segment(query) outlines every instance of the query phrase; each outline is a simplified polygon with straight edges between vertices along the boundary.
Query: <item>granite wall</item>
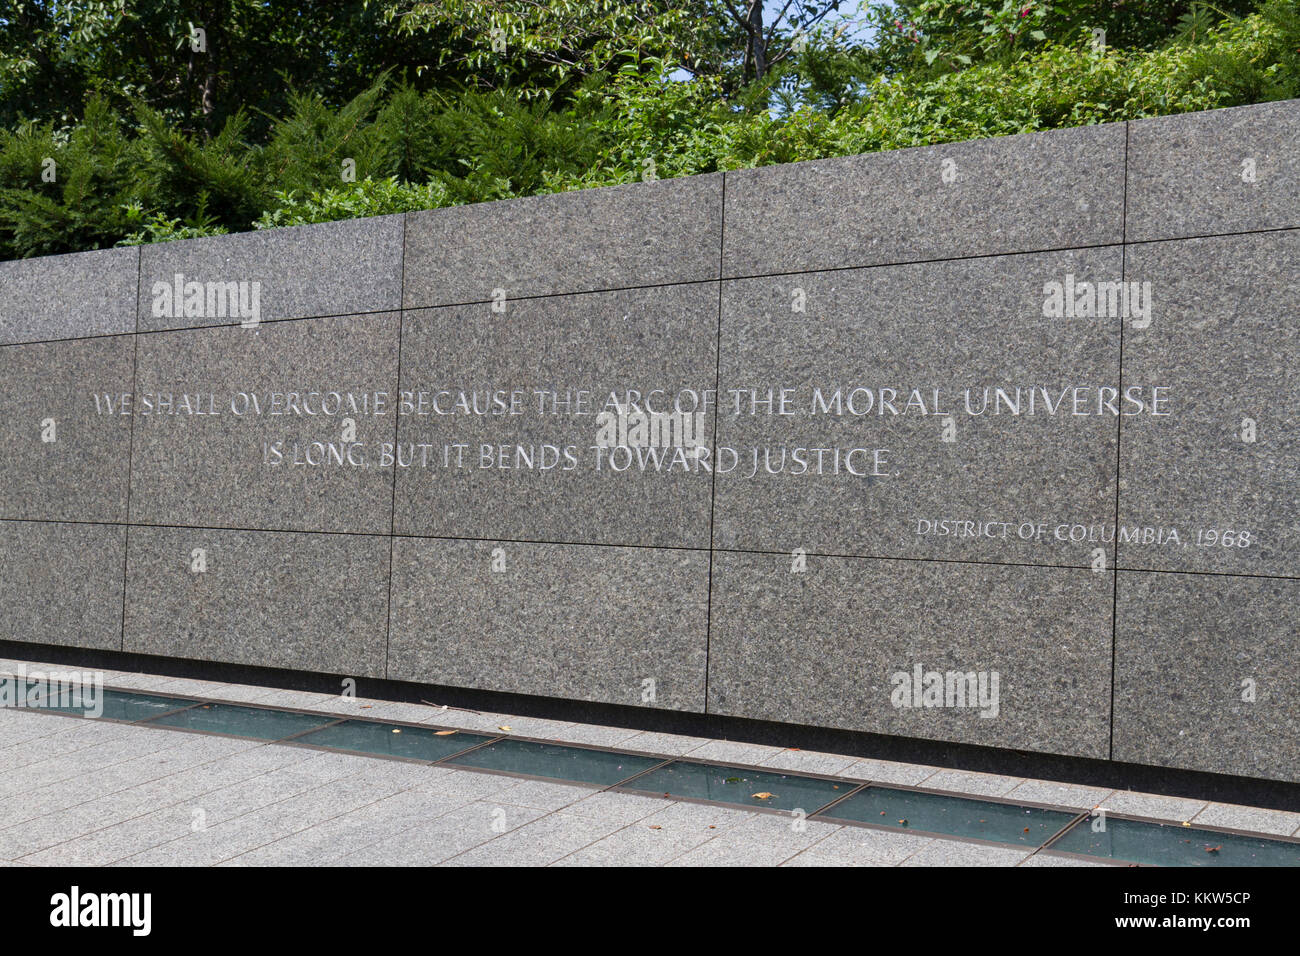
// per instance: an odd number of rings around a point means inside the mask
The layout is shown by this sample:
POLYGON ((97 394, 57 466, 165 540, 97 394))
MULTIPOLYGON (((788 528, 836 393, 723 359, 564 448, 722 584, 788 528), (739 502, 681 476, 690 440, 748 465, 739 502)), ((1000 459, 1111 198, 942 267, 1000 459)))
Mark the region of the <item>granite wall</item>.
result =
POLYGON ((1300 249, 1300 100, 1268 105, 756 169, 356 221, 0 263, 0 638, 709 713, 1286 780, 1300 780, 1300 249))

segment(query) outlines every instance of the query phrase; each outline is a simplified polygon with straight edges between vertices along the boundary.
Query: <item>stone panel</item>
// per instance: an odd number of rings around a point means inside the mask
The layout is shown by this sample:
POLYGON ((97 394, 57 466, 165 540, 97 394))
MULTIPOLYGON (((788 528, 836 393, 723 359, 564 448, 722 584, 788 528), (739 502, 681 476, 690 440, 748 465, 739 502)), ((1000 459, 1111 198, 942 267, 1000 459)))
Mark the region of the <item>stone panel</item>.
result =
POLYGON ((146 654, 369 677, 383 677, 389 567, 389 538, 379 536, 216 531, 202 528, 132 528, 129 543, 124 650, 146 654))
POLYGON ((701 551, 457 541, 399 537, 395 539, 389 678, 634 706, 703 711, 709 556, 701 551))
POLYGON ((268 323, 251 330, 236 326, 141 335, 139 346, 132 486, 131 521, 148 524, 388 534, 391 526, 392 468, 384 463, 396 433, 397 315, 366 315, 268 323), (346 419, 355 424, 355 434, 347 430, 346 419))
POLYGON ((115 522, 126 520, 131 435, 133 336, 115 336, 81 340, 0 347, 0 438, 5 452, 0 455, 0 518, 115 522))
POLYGON ((708 711, 732 716, 1097 758, 1108 756, 1113 572, 911 561, 807 557, 807 571, 795 572, 789 556, 721 553, 714 555, 708 711))
POLYGON ((1115 677, 1114 760, 1300 782, 1300 648, 1295 639, 1300 630, 1300 581, 1274 578, 1197 574, 1159 574, 1120 571, 1118 585, 1115 677))

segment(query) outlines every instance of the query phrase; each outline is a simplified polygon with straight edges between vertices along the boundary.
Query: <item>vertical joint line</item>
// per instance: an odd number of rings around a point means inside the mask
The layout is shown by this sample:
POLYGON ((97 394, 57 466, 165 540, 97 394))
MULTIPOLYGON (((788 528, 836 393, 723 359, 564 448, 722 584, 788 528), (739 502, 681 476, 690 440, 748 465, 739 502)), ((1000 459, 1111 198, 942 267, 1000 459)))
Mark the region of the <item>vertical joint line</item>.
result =
POLYGON ((706 611, 706 642, 703 713, 709 713, 709 677, 712 617, 712 582, 714 558, 714 518, 716 506, 716 485, 719 411, 720 401, 721 328, 723 304, 723 284, 725 265, 725 203, 726 175, 725 170, 721 172, 722 178, 720 205, 720 226, 717 317, 715 345, 715 405, 713 418, 712 449, 713 453, 711 477, 708 553, 709 557, 707 580, 706 611))
MULTIPOLYGON (((1122 415, 1117 415, 1116 434, 1115 502, 1114 519, 1115 535, 1112 559, 1112 616, 1108 759, 1114 760, 1115 698, 1118 616, 1118 584, 1119 580, 1118 561, 1120 543, 1119 528, 1120 514, 1122 463, 1122 415)), ((1122 187, 1121 239, 1121 285, 1127 281, 1127 178, 1129 164, 1129 146, 1130 124, 1126 120, 1122 187)), ((1118 379, 1117 384, 1122 402, 1123 380, 1124 326, 1126 319, 1121 310, 1119 318, 1118 379)))
POLYGON ((394 455, 390 502, 389 561, 387 587, 385 649, 383 667, 384 678, 388 680, 389 668, 389 653, 391 634, 391 616, 394 566, 397 465, 398 457, 398 442, 400 434, 400 411, 401 357, 404 328, 405 284, 405 259, 409 213, 402 213, 402 238, 401 243, 398 314, 399 319, 395 390, 397 402, 395 415, 393 451, 394 455))
POLYGON ((137 246, 137 292, 134 305, 132 343, 132 370, 131 374, 132 412, 129 420, 128 439, 128 465, 124 525, 124 544, 122 568, 122 593, 119 650, 125 651, 125 620, 127 600, 129 543, 131 515, 130 509, 133 456, 134 423, 136 419, 134 399, 138 386, 138 352, 140 289, 142 278, 143 246, 137 246))

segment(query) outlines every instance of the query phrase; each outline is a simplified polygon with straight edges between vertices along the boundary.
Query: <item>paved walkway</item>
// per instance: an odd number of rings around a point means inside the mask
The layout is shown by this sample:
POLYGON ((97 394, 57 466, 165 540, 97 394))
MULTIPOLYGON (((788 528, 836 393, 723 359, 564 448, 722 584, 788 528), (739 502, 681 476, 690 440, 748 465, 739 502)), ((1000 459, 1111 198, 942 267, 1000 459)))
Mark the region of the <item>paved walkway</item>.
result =
MULTIPOLYGON (((0 860, 12 865, 550 865, 1019 866, 1106 865, 966 841, 808 821, 798 827, 785 815, 600 791, 592 788, 155 728, 64 717, 32 710, 1 709, 0 750, 9 772, 0 779, 0 860)), ((1300 814, 831 754, 515 716, 103 670, 105 684, 135 689, 456 727, 612 747, 1001 797, 1254 831, 1267 835, 1300 835, 1300 814)), ((72 666, 0 660, 0 671, 69 670, 72 666)))

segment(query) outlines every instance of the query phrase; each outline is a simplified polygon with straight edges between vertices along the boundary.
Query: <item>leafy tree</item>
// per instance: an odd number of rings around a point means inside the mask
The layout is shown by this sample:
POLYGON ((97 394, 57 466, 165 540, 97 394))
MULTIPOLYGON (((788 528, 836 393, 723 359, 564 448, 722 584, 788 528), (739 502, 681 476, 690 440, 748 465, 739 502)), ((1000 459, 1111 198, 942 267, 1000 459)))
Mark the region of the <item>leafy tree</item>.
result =
MULTIPOLYGON (((0 129, 0 259, 352 217, 823 157, 1127 119, 1300 96, 1300 14, 1295 0, 1266 0, 1252 13, 1173 3, 1129 34, 1119 7, 1081 2, 1036 21, 1008 7, 944 6, 936 0, 904 0, 892 15, 915 34, 883 34, 868 47, 828 16, 759 77, 746 65, 746 33, 712 0, 688 0, 690 11, 714 11, 707 22, 682 23, 668 7, 642 3, 635 29, 599 0, 575 0, 554 10, 529 0, 463 1, 456 16, 406 28, 363 2, 332 5, 339 23, 370 23, 374 33, 314 40, 337 70, 292 62, 292 31, 262 37, 285 58, 256 66, 236 50, 217 64, 206 113, 202 81, 185 77, 183 50, 173 57, 170 38, 157 76, 148 72, 149 57, 131 49, 130 32, 152 17, 180 16, 146 0, 124 9, 119 3, 1 6, 0 105, 10 118, 0 129), (478 49, 466 25, 489 7, 512 10, 535 39, 473 75, 478 49), (1044 27, 1010 42, 993 27, 1008 10, 1044 27), (588 24, 581 42, 565 37, 558 26, 581 9, 608 17, 588 24), (1082 24, 1095 15, 1114 16, 1119 28, 1097 49, 1082 24), (374 71, 348 59, 372 41, 387 50, 374 71), (43 107, 36 90, 48 79, 54 94, 43 107), (423 52, 403 66, 406 44, 423 52), (120 78, 137 75, 141 82, 113 89, 120 78), (289 64, 272 82, 270 70, 289 64)), ((263 5, 222 0, 229 17, 215 37, 245 36, 263 5)), ((772 35, 787 40, 792 20, 772 35)))
POLYGON ((898 0, 873 6, 871 15, 879 30, 881 59, 892 70, 930 65, 949 71, 985 61, 1009 62, 1021 53, 1052 43, 1074 43, 1083 35, 1092 40, 1096 29, 1098 42, 1118 49, 1152 49, 1173 38, 1189 15, 1197 14, 1205 27, 1227 15, 1248 12, 1253 0, 1223 0, 1213 12, 1202 0, 898 0))
POLYGON ((843 0, 787 0, 770 15, 761 0, 491 0, 387 0, 383 14, 412 36, 441 28, 458 43, 441 54, 438 65, 454 64, 473 74, 479 84, 487 88, 527 90, 555 89, 569 91, 585 78, 628 71, 648 73, 677 68, 695 77, 722 77, 722 88, 732 95, 805 50, 814 29, 838 11, 843 0))
POLYGON ((139 144, 124 135, 109 105, 96 96, 87 103, 83 122, 68 132, 54 130, 53 124, 24 124, 12 133, 0 131, 0 182, 10 184, 0 188, 0 242, 12 256, 34 256, 109 245, 131 228, 130 199, 136 194, 142 151, 139 144))
POLYGON ((746 79, 762 79, 781 61, 806 48, 809 33, 841 5, 840 0, 829 0, 806 2, 799 0, 786 0, 773 17, 765 19, 763 0, 721 0, 721 7, 744 35, 744 53, 742 63, 742 76, 746 79))
POLYGON ((386 71, 409 74, 416 86, 454 88, 470 78, 453 70, 416 75, 431 60, 431 51, 455 42, 439 29, 420 37, 404 36, 384 21, 382 12, 362 0, 275 0, 104 0, 76 3, 65 0, 0 0, 0 125, 9 128, 26 119, 68 125, 80 117, 88 95, 99 95, 120 113, 129 113, 138 101, 156 111, 181 130, 215 135, 236 111, 248 111, 246 132, 257 139, 268 133, 271 117, 285 115, 290 88, 310 90, 334 105, 349 100, 372 85, 376 76, 386 71), (192 28, 202 29, 203 52, 194 49, 192 28))
POLYGON ((395 0, 384 5, 384 19, 397 23, 402 34, 417 37, 442 30, 454 43, 440 50, 437 67, 454 66, 471 75, 479 89, 512 88, 534 96, 548 89, 568 90, 588 77, 639 68, 644 61, 679 61, 689 54, 697 35, 710 29, 703 0, 445 0, 395 0))

